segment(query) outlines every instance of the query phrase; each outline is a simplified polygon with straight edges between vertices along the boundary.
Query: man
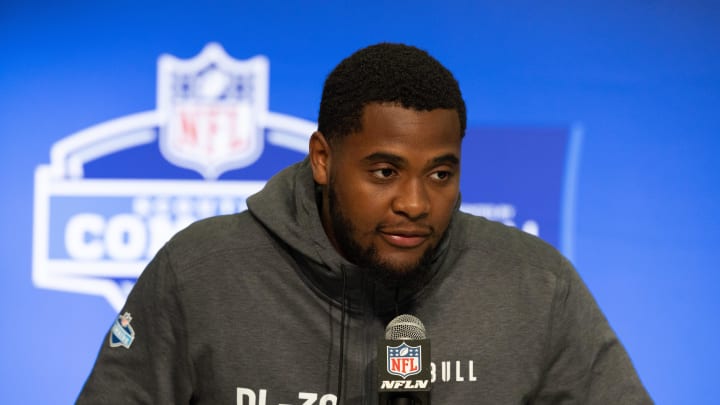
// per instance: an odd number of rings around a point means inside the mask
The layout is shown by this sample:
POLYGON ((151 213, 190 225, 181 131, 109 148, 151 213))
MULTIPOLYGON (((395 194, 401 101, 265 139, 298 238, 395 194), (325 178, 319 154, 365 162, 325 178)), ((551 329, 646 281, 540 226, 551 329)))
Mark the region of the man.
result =
POLYGON ((340 63, 326 79, 320 109, 318 131, 311 136, 309 157, 272 178, 261 192, 248 199, 248 212, 199 221, 177 235, 163 247, 139 279, 99 355, 97 363, 77 402, 100 403, 373 404, 377 403, 376 344, 389 320, 401 313, 412 313, 423 321, 432 340, 432 399, 435 404, 638 404, 651 403, 627 355, 572 266, 549 245, 521 231, 458 211, 461 144, 466 125, 465 105, 458 85, 450 72, 424 51, 400 44, 380 44, 360 50, 340 63))

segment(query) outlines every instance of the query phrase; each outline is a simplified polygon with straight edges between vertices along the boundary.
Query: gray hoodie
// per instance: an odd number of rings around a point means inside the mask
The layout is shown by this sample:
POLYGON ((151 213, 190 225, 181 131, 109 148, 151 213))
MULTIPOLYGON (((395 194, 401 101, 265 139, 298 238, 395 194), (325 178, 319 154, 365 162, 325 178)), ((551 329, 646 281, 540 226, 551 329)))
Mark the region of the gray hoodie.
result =
POLYGON ((399 313, 412 313, 424 322, 432 343, 432 403, 436 404, 652 404, 625 351, 571 264, 549 245, 519 230, 457 211, 424 285, 400 289, 379 283, 335 252, 321 225, 309 165, 307 159, 273 177, 262 191, 248 199, 248 212, 199 221, 176 235, 163 247, 142 274, 102 346, 97 361, 77 403, 179 403, 260 405, 301 404, 377 404, 376 350, 387 322, 399 313))

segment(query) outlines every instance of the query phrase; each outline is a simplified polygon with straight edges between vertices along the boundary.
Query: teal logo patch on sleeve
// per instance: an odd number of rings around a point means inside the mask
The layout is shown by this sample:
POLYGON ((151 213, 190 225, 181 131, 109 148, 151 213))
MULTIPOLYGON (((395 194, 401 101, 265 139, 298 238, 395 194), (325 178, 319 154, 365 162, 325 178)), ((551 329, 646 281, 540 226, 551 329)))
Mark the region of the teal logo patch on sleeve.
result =
POLYGON ((110 347, 119 347, 121 346, 129 349, 135 338, 135 332, 130 323, 132 319, 130 312, 125 312, 116 319, 111 329, 110 338, 110 347))

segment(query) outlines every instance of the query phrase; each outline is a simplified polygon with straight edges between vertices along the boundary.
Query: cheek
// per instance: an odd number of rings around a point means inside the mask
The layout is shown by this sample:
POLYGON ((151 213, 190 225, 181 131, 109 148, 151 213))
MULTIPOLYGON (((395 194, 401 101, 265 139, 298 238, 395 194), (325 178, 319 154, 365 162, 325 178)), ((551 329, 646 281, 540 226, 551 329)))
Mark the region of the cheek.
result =
POLYGON ((433 200, 432 206, 433 208, 433 216, 438 226, 441 225, 447 226, 454 211, 455 206, 457 202, 458 196, 457 192, 453 193, 449 192, 447 193, 438 193, 433 200))
POLYGON ((383 195, 374 191, 365 190, 360 186, 348 192, 345 197, 345 203, 343 207, 345 213, 354 224, 359 231, 364 232, 375 229, 386 215, 387 210, 385 209, 386 205, 383 200, 383 195))
POLYGON ((384 223, 392 222, 393 220, 388 201, 390 198, 390 193, 384 193, 376 188, 370 188, 356 183, 353 188, 346 190, 343 196, 344 202, 342 208, 345 216, 353 225, 355 238, 366 243, 375 236, 377 228, 384 223))

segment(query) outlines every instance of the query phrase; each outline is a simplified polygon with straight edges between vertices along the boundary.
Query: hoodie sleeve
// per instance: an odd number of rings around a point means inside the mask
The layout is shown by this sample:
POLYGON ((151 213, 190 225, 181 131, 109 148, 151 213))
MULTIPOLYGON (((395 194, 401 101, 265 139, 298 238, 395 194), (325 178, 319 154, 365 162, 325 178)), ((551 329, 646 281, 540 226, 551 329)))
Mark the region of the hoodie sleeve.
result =
POLYGON ((176 276, 168 258, 166 248, 163 248, 143 272, 129 296, 125 305, 104 340, 94 367, 79 396, 76 404, 119 403, 189 403, 192 393, 192 376, 187 347, 187 338, 183 328, 184 318, 178 295, 176 276))
POLYGON ((548 347, 546 369, 542 384, 532 404, 649 404, 653 403, 641 382, 624 348, 611 328, 585 285, 573 267, 567 260, 563 260, 562 267, 553 302, 553 318, 551 322, 551 337, 548 347))

